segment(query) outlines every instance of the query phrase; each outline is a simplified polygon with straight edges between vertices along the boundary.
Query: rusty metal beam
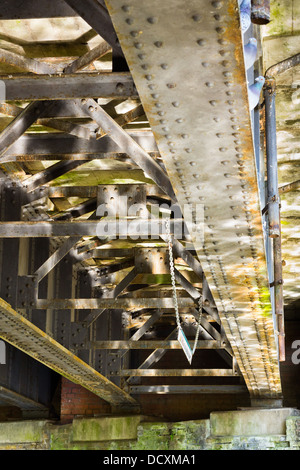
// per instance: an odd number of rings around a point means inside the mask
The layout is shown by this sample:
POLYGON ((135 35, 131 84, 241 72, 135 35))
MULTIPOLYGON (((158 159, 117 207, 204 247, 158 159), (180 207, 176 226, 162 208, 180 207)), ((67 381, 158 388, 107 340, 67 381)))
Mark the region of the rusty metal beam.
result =
POLYGON ((111 51, 111 47, 105 40, 98 45, 74 61, 64 68, 63 72, 71 74, 83 69, 106 54, 111 51))
POLYGON ((30 192, 36 189, 40 186, 53 180, 84 164, 85 162, 84 160, 76 161, 61 161, 49 167, 41 172, 35 174, 25 179, 23 183, 27 191, 30 192))
POLYGON ((123 152, 127 153, 131 158, 172 200, 176 202, 176 197, 168 176, 162 169, 159 164, 146 153, 113 118, 106 113, 102 107, 98 105, 95 100, 90 99, 88 100, 75 100, 78 107, 82 106, 84 111, 88 113, 93 120, 101 127, 105 133, 109 134, 112 139, 119 145, 123 152))
POLYGON ((67 255, 75 245, 82 238, 78 237, 70 237, 38 268, 34 274, 36 277, 36 281, 39 282, 67 255))
POLYGON ((53 74, 57 73, 57 69, 53 66, 44 62, 39 61, 34 59, 28 58, 19 54, 0 48, 0 63, 2 63, 22 69, 30 73, 39 74, 53 74))
POLYGON ((120 73, 114 72, 81 72, 83 73, 22 76, 12 76, 12 79, 5 76, 0 76, 0 80, 4 83, 6 91, 6 100, 11 101, 48 100, 53 100, 83 98, 87 99, 91 96, 98 98, 124 98, 122 99, 130 98, 137 99, 138 95, 134 84, 131 75, 125 72, 120 73))
MULTIPOLYGON (((160 308, 165 309, 170 309, 174 308, 173 297, 156 298, 154 297, 150 298, 146 297, 142 298, 127 297, 115 299, 101 297, 103 298, 71 299, 37 299, 34 308, 39 309, 77 309, 115 309, 136 310, 145 308, 154 309, 160 308)), ((190 298, 179 298, 178 303, 179 309, 189 309, 195 306, 194 301, 190 298)))
MULTIPOLYGON (((151 350, 155 349, 174 350, 181 350, 182 348, 180 344, 177 340, 135 340, 135 342, 131 339, 127 341, 89 341, 84 344, 84 348, 88 346, 89 348, 94 349, 100 349, 141 350, 151 350)), ((217 340, 199 340, 197 343, 197 349, 222 349, 222 347, 217 340)), ((191 339, 190 344, 192 348, 195 343, 191 339)))
MULTIPOLYGON (((52 222, 46 221, 34 221, 0 222, 0 238, 14 238, 18 237, 22 238, 35 237, 49 237, 72 236, 102 236, 102 232, 99 231, 99 220, 75 220, 73 221, 56 221, 52 222)), ((161 233, 165 232, 165 223, 159 219, 136 219, 141 225, 134 224, 129 227, 128 238, 137 237, 144 240, 148 238, 153 240, 157 240, 161 233)), ((124 231, 119 228, 126 228, 126 219, 118 219, 120 223, 118 227, 115 221, 103 219, 101 221, 107 228, 111 240, 124 235, 124 231)), ((183 226, 183 221, 180 219, 173 219, 170 224, 172 232, 184 235, 183 226)))
POLYGON ((17 312, 7 303, 0 299, 0 337, 9 343, 73 382, 78 383, 119 409, 130 409, 138 411, 139 407, 137 403, 133 398, 87 364, 80 359, 17 312))
POLYGON ((279 195, 287 193, 285 192, 297 191, 300 187, 300 180, 299 180, 292 182, 280 187, 279 188, 279 195))
POLYGON ((246 387, 242 385, 160 385, 133 385, 129 387, 129 392, 134 395, 145 394, 149 393, 162 394, 166 394, 170 395, 175 394, 207 394, 211 395, 218 394, 245 394, 249 395, 246 387))
MULTIPOLYGON (((28 135, 20 137, 5 153, 1 159, 1 162, 20 161, 28 161, 38 159, 52 160, 63 159, 88 159, 116 157, 124 154, 121 147, 112 140, 110 136, 105 136, 99 140, 93 139, 87 140, 74 137, 69 135, 57 134, 44 134, 40 135, 28 135)), ((129 131, 128 134, 146 152, 158 154, 158 150, 152 132, 146 131, 129 131)))
POLYGON ((148 377, 236 377, 236 376, 231 369, 122 369, 117 375, 123 376, 148 377))

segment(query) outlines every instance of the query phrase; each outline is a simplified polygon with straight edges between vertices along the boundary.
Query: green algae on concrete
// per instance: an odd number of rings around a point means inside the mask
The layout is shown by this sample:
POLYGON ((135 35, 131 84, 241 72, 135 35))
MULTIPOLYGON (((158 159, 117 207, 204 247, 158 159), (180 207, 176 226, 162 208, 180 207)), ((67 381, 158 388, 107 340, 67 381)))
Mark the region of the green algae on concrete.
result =
POLYGON ((6 422, 0 423, 0 444, 25 443, 32 443, 43 442, 47 436, 45 425, 45 421, 26 421, 6 422))
POLYGON ((96 441, 107 441, 130 440, 137 438, 137 428, 140 421, 140 416, 136 415, 131 416, 119 417, 112 416, 93 418, 82 418, 74 419, 72 428, 73 438, 73 442, 96 441))

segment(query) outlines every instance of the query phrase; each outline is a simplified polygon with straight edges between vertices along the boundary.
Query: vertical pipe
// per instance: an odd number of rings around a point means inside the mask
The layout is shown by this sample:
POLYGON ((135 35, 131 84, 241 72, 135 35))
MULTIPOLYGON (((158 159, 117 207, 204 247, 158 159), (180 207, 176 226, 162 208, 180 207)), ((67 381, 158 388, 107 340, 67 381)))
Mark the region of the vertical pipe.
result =
POLYGON ((283 291, 282 261, 281 244, 281 237, 273 238, 273 247, 274 269, 274 288, 275 304, 275 308, 277 323, 278 337, 279 359, 281 362, 285 361, 285 343, 284 314, 283 291))
POLYGON ((273 79, 266 80, 264 91, 265 105, 265 125, 266 147, 267 171, 268 221, 269 219, 269 237, 273 238, 273 250, 274 288, 274 295, 275 311, 277 323, 277 327, 279 334, 278 340, 279 360, 284 362, 285 358, 283 300, 283 292, 281 244, 280 215, 278 181, 277 156, 276 127, 275 98, 276 81, 273 79))
POLYGON ((252 3, 251 12, 251 19, 252 23, 259 24, 268 24, 270 21, 270 0, 252 0, 251 3, 252 3))
POLYGON ((269 232, 269 236, 272 238, 279 237, 280 233, 279 210, 278 176, 277 171, 277 152, 276 129, 275 97, 276 96, 275 89, 275 80, 266 80, 264 91, 265 105, 265 129, 266 145, 267 167, 267 181, 268 203, 269 232))

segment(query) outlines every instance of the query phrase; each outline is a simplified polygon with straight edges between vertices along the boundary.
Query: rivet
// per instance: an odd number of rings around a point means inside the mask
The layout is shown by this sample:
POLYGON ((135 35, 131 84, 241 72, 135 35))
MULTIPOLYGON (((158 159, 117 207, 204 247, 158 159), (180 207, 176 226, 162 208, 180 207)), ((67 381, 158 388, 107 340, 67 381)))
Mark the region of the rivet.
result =
POLYGON ((229 87, 233 86, 232 82, 230 82, 226 81, 225 83, 224 81, 225 86, 229 87))
POLYGON ((209 65, 209 63, 207 62, 202 62, 202 66, 204 67, 208 67, 209 65))
POLYGON ((197 14, 196 14, 192 16, 193 21, 197 22, 201 20, 201 15, 197 14))
POLYGON ((220 122, 220 118, 219 117, 215 117, 212 119, 216 122, 220 122))
POLYGON ((223 147, 219 148, 219 151, 222 152, 226 152, 227 150, 227 148, 223 147))
POLYGON ((175 145, 174 142, 168 142, 169 147, 170 146, 174 146, 175 145))
POLYGON ((221 133, 216 133, 216 137, 219 138, 220 138, 225 134, 221 133))
POLYGON ((219 53, 221 56, 225 56, 230 55, 230 52, 222 49, 222 50, 219 51, 219 53))
POLYGON ((146 54, 138 54, 138 58, 141 60, 144 60, 146 58, 146 54))
POLYGON ((193 177, 197 179, 201 176, 198 174, 193 174, 193 177))
POLYGON ((168 83, 166 86, 170 89, 177 87, 176 86, 176 84, 174 83, 168 83))
POLYGON ((225 33, 226 29, 227 28, 221 27, 217 27, 216 29, 217 33, 221 34, 225 33))
POLYGON ((153 99, 158 99, 159 98, 159 94, 155 93, 150 95, 152 96, 153 99))
POLYGON ((224 39, 219 39, 218 42, 220 45, 227 45, 228 43, 228 41, 224 39))
POLYGON ((135 44, 134 42, 134 47, 138 49, 141 49, 143 47, 142 43, 138 42, 136 42, 135 44))
POLYGON ((206 40, 204 39, 199 39, 198 38, 197 43, 199 46, 204 46, 206 44, 206 40))
POLYGON ((221 161, 222 166, 223 165, 226 165, 230 163, 228 160, 223 160, 225 161, 221 161))
POLYGON ((229 113, 232 114, 236 114, 237 112, 235 109, 231 108, 230 110, 229 108, 229 113))
POLYGON ((227 104, 232 105, 234 104, 234 100, 229 100, 228 99, 227 104))
POLYGON ((132 18, 128 18, 125 20, 127 24, 132 25, 134 21, 133 20, 132 18))
POLYGON ((164 63, 163 64, 162 63, 160 67, 165 70, 168 68, 168 64, 164 63))
POLYGON ((216 106, 217 102, 215 100, 211 100, 210 102, 209 100, 210 105, 212 106, 216 106))
POLYGON ((186 148, 185 151, 187 153, 191 153, 192 150, 190 148, 186 148))
POLYGON ((165 112, 163 111, 159 111, 158 114, 160 116, 164 116, 165 114, 165 112))
POLYGON ((181 138, 186 139, 188 138, 188 134, 183 134, 182 133, 181 138))
POLYGON ((149 74, 145 76, 146 80, 150 81, 151 79, 152 81, 153 76, 149 74))
POLYGON ((232 75, 232 73, 228 71, 224 71, 226 72, 223 72, 223 76, 227 77, 231 77, 232 75))
POLYGON ((163 120, 160 120, 160 122, 162 125, 166 124, 166 120, 165 119, 161 119, 163 120))
POLYGON ((132 37, 136 37, 141 33, 138 31, 131 31, 130 34, 132 37))
POLYGON ((123 4, 122 9, 124 12, 129 12, 130 8, 128 5, 124 5, 123 4))
POLYGON ((224 176, 226 178, 230 178, 232 175, 228 173, 225 173, 224 176))
POLYGON ((169 130, 169 128, 168 127, 164 127, 161 129, 165 132, 168 132, 169 130))
POLYGON ((161 106, 161 103, 157 102, 156 104, 155 102, 155 107, 157 108, 161 108, 162 104, 161 106))
POLYGON ((211 3, 214 8, 219 9, 223 6, 223 2, 219 1, 212 1, 212 3, 211 3))
POLYGON ((154 44, 157 48, 161 48, 163 44, 163 42, 161 41, 158 41, 154 42, 154 44))
POLYGON ((142 64, 141 67, 143 70, 147 70, 149 68, 148 64, 142 64))
POLYGON ((177 123, 182 123, 183 121, 183 119, 181 118, 179 118, 177 119, 176 120, 177 123))
POLYGON ((212 82, 207 82, 204 84, 208 87, 213 87, 214 85, 214 83, 212 82))
POLYGON ((179 102, 177 101, 173 102, 172 101, 172 105, 175 107, 179 107, 179 102))
POLYGON ((154 24, 158 22, 158 18, 156 17, 151 17, 147 18, 147 20, 150 24, 154 24))

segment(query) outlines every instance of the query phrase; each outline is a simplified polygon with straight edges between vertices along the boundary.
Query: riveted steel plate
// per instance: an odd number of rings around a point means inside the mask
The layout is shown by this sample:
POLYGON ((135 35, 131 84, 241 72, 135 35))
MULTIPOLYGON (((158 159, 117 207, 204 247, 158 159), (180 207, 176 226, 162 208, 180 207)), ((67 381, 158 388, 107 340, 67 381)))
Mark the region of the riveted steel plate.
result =
POLYGON ((125 392, 76 356, 17 312, 8 304, 0 298, 0 337, 17 348, 21 350, 35 359, 59 373, 73 382, 80 384, 116 407, 124 408, 138 408, 137 402, 125 392))
MULTIPOLYGON (((218 308, 221 320, 250 393, 254 396, 279 396, 281 392, 276 340, 271 309, 259 198, 243 51, 243 40, 240 25, 238 1, 172 0, 165 2, 158 0, 105 0, 108 8, 141 100, 154 134, 161 155, 181 208, 188 204, 196 215, 196 206, 204 204, 204 244, 194 235, 193 241, 218 308)), ((201 222, 194 219, 195 226, 201 222)))

